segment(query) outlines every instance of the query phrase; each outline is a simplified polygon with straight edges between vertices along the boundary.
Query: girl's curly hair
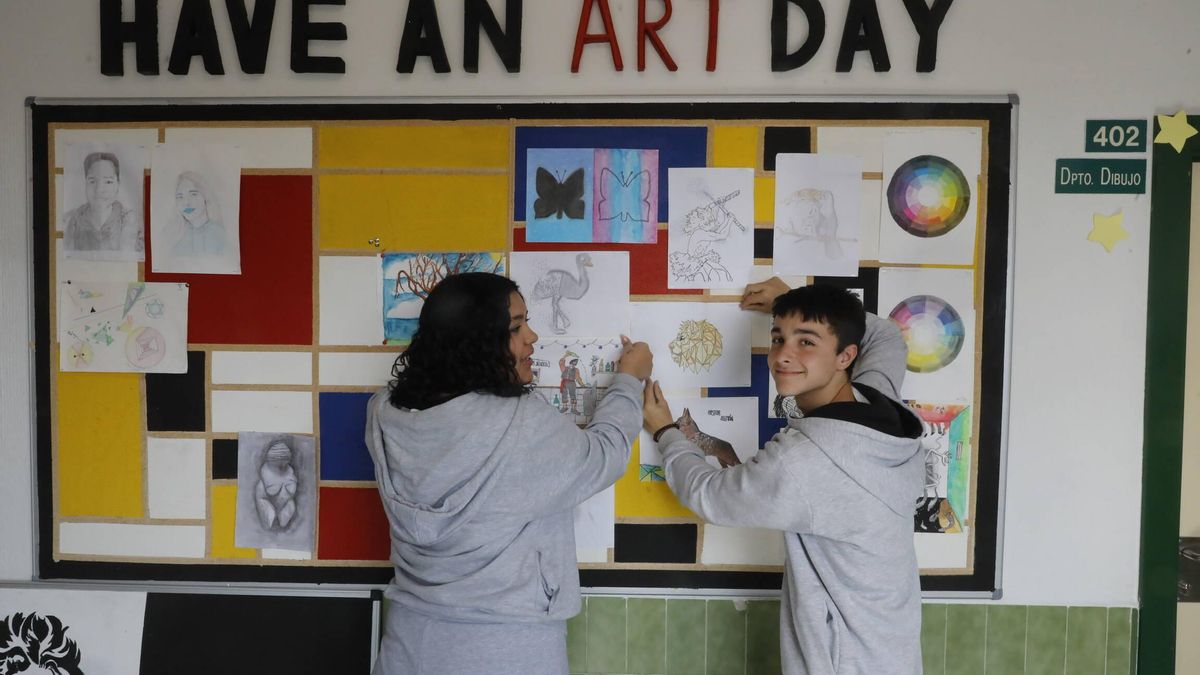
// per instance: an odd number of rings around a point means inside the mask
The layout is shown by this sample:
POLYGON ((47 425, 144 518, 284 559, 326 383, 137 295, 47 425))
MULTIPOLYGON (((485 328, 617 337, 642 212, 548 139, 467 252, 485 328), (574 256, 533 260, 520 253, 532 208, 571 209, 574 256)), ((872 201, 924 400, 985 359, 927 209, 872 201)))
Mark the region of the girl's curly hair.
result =
POLYGON ((509 300, 512 292, 519 292, 518 286, 508 278, 491 273, 473 272, 449 276, 435 286, 425 301, 419 316, 418 328, 408 348, 397 359, 393 367, 389 398, 392 405, 399 408, 426 409, 468 392, 480 392, 506 397, 519 396, 529 391, 517 374, 514 357, 509 348, 510 328, 509 300))

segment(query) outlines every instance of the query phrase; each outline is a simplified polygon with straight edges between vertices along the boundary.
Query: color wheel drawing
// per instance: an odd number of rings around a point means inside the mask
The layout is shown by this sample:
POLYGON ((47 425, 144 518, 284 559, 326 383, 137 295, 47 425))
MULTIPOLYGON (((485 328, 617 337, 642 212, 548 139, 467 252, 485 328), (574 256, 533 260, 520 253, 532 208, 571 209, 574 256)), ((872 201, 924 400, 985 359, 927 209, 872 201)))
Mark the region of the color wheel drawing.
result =
POLYGON ((902 229, 915 236, 926 238, 938 237, 948 233, 962 221, 967 213, 970 201, 970 187, 962 171, 952 161, 933 155, 921 155, 908 160, 897 168, 887 188, 887 202, 893 218, 902 229))
POLYGON ((962 348, 965 337, 965 326, 958 312, 946 301, 931 295, 916 295, 905 299, 890 312, 889 318, 898 325, 908 345, 907 370, 918 373, 932 373, 952 363, 962 348))

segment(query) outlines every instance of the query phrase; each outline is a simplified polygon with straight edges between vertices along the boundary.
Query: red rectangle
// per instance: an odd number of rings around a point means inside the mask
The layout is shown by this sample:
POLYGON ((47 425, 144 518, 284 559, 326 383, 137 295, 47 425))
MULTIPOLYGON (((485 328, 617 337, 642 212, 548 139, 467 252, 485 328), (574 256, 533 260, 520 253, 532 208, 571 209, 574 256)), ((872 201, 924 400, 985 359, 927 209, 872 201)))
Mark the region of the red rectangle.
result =
POLYGON ((348 487, 320 487, 319 513, 318 560, 389 560, 391 547, 388 521, 377 489, 373 486, 360 488, 348 487))

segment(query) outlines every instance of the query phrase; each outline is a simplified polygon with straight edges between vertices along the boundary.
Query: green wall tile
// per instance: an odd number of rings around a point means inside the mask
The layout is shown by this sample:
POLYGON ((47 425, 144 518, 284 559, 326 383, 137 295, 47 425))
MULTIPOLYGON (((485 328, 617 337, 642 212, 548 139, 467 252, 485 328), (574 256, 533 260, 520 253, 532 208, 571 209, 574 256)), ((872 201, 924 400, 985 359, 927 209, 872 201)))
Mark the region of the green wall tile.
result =
POLYGON ((1070 607, 1068 613, 1066 649, 1066 675, 1095 675, 1104 673, 1106 654, 1107 622, 1107 609, 1102 607, 1070 607))
POLYGON ((941 604, 922 604, 922 620, 921 643, 924 675, 945 675, 946 671, 945 651, 946 647, 946 627, 947 605, 941 604))
POLYGON ((700 675, 705 670, 705 638, 706 604, 705 600, 667 600, 667 673, 671 675, 700 675))
POLYGON ((985 666, 985 636, 987 607, 983 605, 947 605, 946 653, 946 675, 983 675, 985 666))
POLYGON ((569 670, 573 673, 586 673, 587 618, 585 605, 581 612, 567 621, 567 649, 569 670))
POLYGON ((780 601, 753 601, 748 604, 747 625, 747 658, 746 671, 747 675, 779 675, 781 671, 779 638, 780 634, 780 601))
POLYGON ((613 598, 591 597, 587 603, 587 638, 586 657, 587 673, 624 673, 626 669, 626 598, 613 598))
POLYGON ((1114 608, 1107 609, 1107 642, 1105 675, 1131 675, 1131 650, 1132 620, 1133 610, 1129 608, 1114 608))
POLYGON ((1065 671, 1066 649, 1067 607, 1031 606, 1028 613, 1026 675, 1063 675, 1065 671))
POLYGON ((666 666, 666 599, 629 598, 627 608, 628 632, 628 659, 627 668, 629 673, 643 674, 664 673, 666 666))
POLYGON ((744 675, 746 668, 746 632, 747 614, 746 610, 738 610, 733 601, 727 600, 708 600, 707 605, 707 622, 706 675, 744 675))
POLYGON ((989 605, 987 609, 986 650, 986 675, 1023 675, 1025 671, 1027 608, 1022 606, 989 605))

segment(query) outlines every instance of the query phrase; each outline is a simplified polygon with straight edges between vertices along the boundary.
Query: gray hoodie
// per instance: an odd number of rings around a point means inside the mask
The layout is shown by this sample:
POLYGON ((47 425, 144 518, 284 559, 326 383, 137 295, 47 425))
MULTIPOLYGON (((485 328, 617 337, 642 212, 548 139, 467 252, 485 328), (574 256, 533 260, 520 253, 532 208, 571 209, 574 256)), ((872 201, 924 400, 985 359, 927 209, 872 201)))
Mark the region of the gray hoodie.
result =
POLYGON ((746 464, 718 470, 706 463, 700 450, 675 430, 667 431, 660 442, 667 481, 682 502, 707 521, 721 525, 782 529, 787 553, 780 617, 782 667, 788 675, 911 675, 921 673, 920 630, 920 590, 913 535, 915 502, 922 492, 924 466, 919 444, 920 420, 897 400, 907 353, 903 338, 891 322, 868 314, 866 331, 853 372, 856 402, 830 404, 793 420, 746 464))
POLYGON ((385 389, 369 401, 365 440, 374 460, 379 491, 389 520, 395 575, 386 592, 388 599, 426 615, 445 620, 476 622, 529 622, 565 620, 581 610, 572 512, 576 505, 615 482, 626 469, 632 442, 641 425, 642 386, 634 377, 618 373, 586 430, 581 430, 538 395, 501 397, 473 392, 421 411, 394 408, 385 389))

